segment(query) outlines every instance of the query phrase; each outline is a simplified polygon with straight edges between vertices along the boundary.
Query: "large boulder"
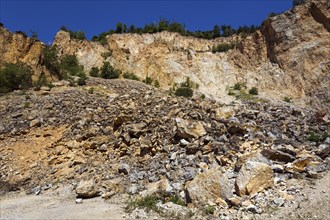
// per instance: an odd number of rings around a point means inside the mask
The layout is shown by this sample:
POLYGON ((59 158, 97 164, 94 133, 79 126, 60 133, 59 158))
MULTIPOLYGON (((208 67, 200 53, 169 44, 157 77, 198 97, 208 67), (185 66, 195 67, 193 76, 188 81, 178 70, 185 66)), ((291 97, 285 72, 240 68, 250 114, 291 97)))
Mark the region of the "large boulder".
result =
POLYGON ((186 188, 187 196, 189 200, 196 204, 206 205, 212 203, 216 203, 220 198, 223 200, 227 200, 233 196, 232 189, 228 180, 228 177, 221 170, 214 168, 210 169, 205 172, 198 175, 191 181, 186 184, 186 188))
POLYGON ((206 135, 206 131, 204 128, 204 127, 201 122, 193 122, 185 120, 181 118, 175 118, 178 130, 177 132, 177 136, 183 139, 196 138, 196 139, 202 136, 206 135))
POLYGON ((76 194, 77 192, 78 197, 88 198, 95 197, 98 193, 98 188, 94 181, 95 180, 90 180, 86 181, 80 181, 76 189, 76 194))
POLYGON ((272 187, 274 184, 273 170, 272 169, 268 164, 260 162, 248 160, 241 168, 237 176, 235 183, 235 188, 237 195, 241 196, 253 194, 261 191, 266 188, 272 187))

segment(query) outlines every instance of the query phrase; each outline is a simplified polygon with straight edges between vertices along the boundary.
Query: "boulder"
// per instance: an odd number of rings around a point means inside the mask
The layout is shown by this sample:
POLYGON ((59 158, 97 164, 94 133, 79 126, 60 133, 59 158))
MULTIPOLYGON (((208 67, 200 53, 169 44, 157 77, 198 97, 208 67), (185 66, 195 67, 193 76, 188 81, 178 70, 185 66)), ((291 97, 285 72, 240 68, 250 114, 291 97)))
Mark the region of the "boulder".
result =
POLYGON ((267 149, 265 149, 261 151, 261 154, 267 158, 274 161, 282 162, 286 162, 286 163, 294 161, 296 158, 293 156, 287 153, 283 152, 279 150, 267 149))
POLYGON ((94 180, 90 180, 86 181, 80 181, 76 189, 76 194, 77 192, 78 197, 87 198, 95 197, 98 193, 97 185, 95 184, 94 180))
POLYGON ((268 164, 249 160, 242 167, 239 172, 235 181, 235 188, 237 195, 241 196, 253 194, 261 191, 266 188, 272 187, 274 184, 273 170, 272 169, 268 164))
POLYGON ((189 200, 196 204, 206 205, 210 203, 215 203, 219 197, 224 200, 227 200, 233 196, 232 189, 229 182, 228 177, 220 170, 216 168, 211 169, 198 175, 191 181, 186 184, 186 191, 188 199, 189 200))
POLYGON ((201 122, 194 122, 185 120, 181 118, 175 118, 178 129, 177 132, 177 136, 183 139, 196 138, 196 139, 202 136, 206 135, 206 131, 204 128, 204 127, 201 122))

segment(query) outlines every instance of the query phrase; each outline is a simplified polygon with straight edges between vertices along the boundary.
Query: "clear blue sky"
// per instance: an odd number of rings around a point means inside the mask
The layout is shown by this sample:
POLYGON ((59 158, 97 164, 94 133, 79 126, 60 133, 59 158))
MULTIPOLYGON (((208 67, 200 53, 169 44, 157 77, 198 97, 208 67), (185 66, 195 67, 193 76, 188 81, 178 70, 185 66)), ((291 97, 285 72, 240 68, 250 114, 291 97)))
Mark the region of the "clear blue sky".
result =
POLYGON ((0 0, 0 22, 4 23, 6 28, 12 31, 20 30, 30 34, 30 31, 36 31, 42 41, 47 43, 53 41, 55 35, 61 26, 65 26, 74 31, 83 30, 89 39, 93 36, 110 29, 114 29, 117 22, 121 22, 129 25, 134 23, 135 27, 143 26, 147 23, 156 22, 161 18, 165 18, 171 21, 176 21, 185 24, 189 30, 211 30, 215 24, 230 24, 235 28, 240 25, 249 25, 253 24, 260 25, 270 12, 282 12, 291 8, 293 0, 185 0, 178 1, 172 0, 163 1, 151 0, 119 0, 117 1, 109 0, 24 0, 0 0))

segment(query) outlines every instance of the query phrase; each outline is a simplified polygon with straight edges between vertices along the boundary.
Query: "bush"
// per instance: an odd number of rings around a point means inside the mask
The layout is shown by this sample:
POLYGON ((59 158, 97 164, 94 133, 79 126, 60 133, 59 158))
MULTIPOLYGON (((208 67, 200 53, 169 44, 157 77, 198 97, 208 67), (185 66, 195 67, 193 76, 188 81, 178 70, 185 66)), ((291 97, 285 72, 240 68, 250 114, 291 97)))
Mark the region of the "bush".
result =
POLYGON ((59 79, 62 79, 60 64, 57 59, 57 50, 56 46, 50 47, 47 46, 42 49, 42 61, 45 66, 50 72, 52 75, 56 75, 59 79))
POLYGON ((80 86, 86 85, 86 82, 85 78, 79 77, 77 81, 77 85, 80 86))
POLYGON ((15 64, 11 63, 5 63, 3 68, 1 69, 0 70, 0 92, 3 93, 10 92, 19 89, 26 89, 32 87, 32 69, 28 66, 22 63, 15 64))
POLYGON ((115 69, 111 66, 109 62, 104 62, 102 67, 101 70, 101 77, 107 79, 112 79, 119 78, 120 72, 119 70, 115 69))
POLYGON ((125 79, 129 79, 133 80, 140 81, 139 77, 134 74, 135 73, 125 72, 123 75, 123 76, 125 79))
POLYGON ((108 51, 101 54, 101 55, 104 59, 108 59, 107 58, 112 56, 112 51, 110 48, 108 51))
POLYGON ((223 52, 227 52, 229 50, 233 49, 235 46, 236 45, 232 43, 230 44, 226 43, 222 43, 220 44, 216 45, 218 46, 213 46, 212 49, 212 53, 223 52))
POLYGON ((87 78, 84 72, 84 69, 82 65, 80 65, 75 55, 66 55, 62 57, 60 67, 61 65, 61 69, 66 77, 74 76, 78 76, 85 79, 87 78))
POLYGON ((37 80, 37 81, 34 82, 34 86, 36 90, 41 90, 39 89, 43 86, 50 86, 50 85, 47 80, 45 75, 46 74, 42 72, 39 76, 37 80))
POLYGON ((246 84, 244 83, 239 82, 237 83, 233 86, 234 91, 235 90, 243 90, 241 89, 246 88, 246 84))
POLYGON ((292 101, 293 100, 289 97, 284 97, 283 101, 288 102, 286 103, 291 103, 292 101))
POLYGON ((174 94, 177 96, 192 97, 193 95, 193 90, 191 88, 187 87, 180 87, 178 88, 177 88, 174 94))
POLYGON ((249 94, 254 95, 258 95, 258 89, 256 87, 252 87, 249 91, 249 94))
POLYGON ((98 77, 99 75, 99 71, 100 71, 98 67, 92 67, 89 73, 90 76, 94 77, 98 77))
POLYGON ((142 81, 145 83, 151 85, 153 83, 153 79, 151 77, 147 76, 146 76, 145 80, 142 81))
POLYGON ((160 86, 160 84, 158 80, 155 80, 154 82, 154 86, 157 88, 161 87, 160 86))
POLYGON ((64 26, 63 27, 62 25, 61 30, 69 33, 70 34, 70 38, 81 40, 85 40, 86 39, 85 34, 83 31, 77 31, 75 32, 70 30, 64 26))

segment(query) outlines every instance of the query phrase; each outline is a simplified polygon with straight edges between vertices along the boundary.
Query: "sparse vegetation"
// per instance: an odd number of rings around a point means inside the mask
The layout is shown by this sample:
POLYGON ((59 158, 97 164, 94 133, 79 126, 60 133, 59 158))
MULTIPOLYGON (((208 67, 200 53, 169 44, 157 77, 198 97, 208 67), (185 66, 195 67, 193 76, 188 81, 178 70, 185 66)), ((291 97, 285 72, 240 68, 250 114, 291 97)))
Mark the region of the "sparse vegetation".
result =
POLYGON ((213 215, 215 212, 216 211, 216 207, 212 205, 207 205, 209 206, 205 206, 203 209, 203 212, 207 215, 213 215))
POLYGON ((308 141, 315 142, 321 142, 325 140, 326 140, 326 138, 330 137, 330 134, 325 132, 326 133, 321 134, 317 134, 313 132, 312 132, 308 135, 307 139, 308 141))
POLYGON ((123 76, 125 79, 129 79, 133 80, 140 81, 140 78, 133 73, 129 72, 125 72, 123 75, 123 76))
POLYGON ((261 27, 253 25, 249 26, 241 26, 237 29, 232 28, 230 25, 214 25, 212 30, 203 31, 199 30, 195 31, 191 31, 187 30, 186 26, 177 22, 164 19, 161 19, 157 22, 144 25, 144 27, 136 27, 133 25, 128 25, 118 22, 115 29, 111 29, 98 35, 93 37, 91 41, 96 41, 104 45, 108 44, 105 36, 115 34, 134 33, 138 34, 149 33, 155 33, 165 31, 173 32, 178 33, 183 36, 190 36, 198 38, 209 39, 214 39, 220 37, 228 37, 237 34, 244 33, 248 34, 253 33, 261 27))
POLYGON ((99 77, 99 73, 100 71, 98 67, 92 67, 89 73, 90 76, 95 77, 99 77))
POLYGON ((88 93, 90 94, 94 94, 94 88, 92 87, 88 89, 88 93))
POLYGON ((105 59, 106 59, 112 56, 112 50, 110 49, 108 49, 108 51, 101 54, 101 56, 105 59))
POLYGON ((154 82, 154 86, 157 88, 161 87, 160 86, 160 84, 158 80, 155 80, 154 82))
POLYGON ((256 87, 252 87, 249 91, 249 94, 254 95, 258 95, 258 89, 256 87))
POLYGON ((67 79, 71 78, 69 77, 72 76, 77 76, 81 78, 86 79, 87 78, 85 72, 84 74, 84 69, 82 65, 80 65, 75 55, 66 55, 62 57, 61 60, 60 67, 61 65, 61 71, 63 72, 63 76, 67 79))
POLYGON ((234 90, 238 90, 239 91, 245 88, 246 88, 246 84, 242 82, 237 82, 233 87, 234 90))
POLYGON ((101 77, 107 79, 114 79, 119 78, 120 72, 119 70, 112 67, 109 62, 104 62, 102 67, 101 68, 101 77))
POLYGON ((187 87, 180 87, 178 88, 177 88, 174 94, 177 96, 192 97, 193 95, 193 90, 191 88, 187 87))
POLYGON ((233 43, 227 44, 229 43, 223 43, 219 44, 215 46, 212 47, 212 53, 223 52, 227 52, 227 51, 232 49, 235 48, 235 44, 233 43))
POLYGON ((85 34, 83 31, 75 31, 77 32, 69 30, 67 27, 63 26, 62 25, 61 30, 69 33, 70 34, 70 38, 81 40, 85 40, 86 39, 85 34))
POLYGON ((137 208, 142 208, 146 210, 146 211, 150 211, 152 210, 158 212, 158 209, 156 205, 161 199, 156 195, 150 195, 143 198, 141 198, 135 199, 129 202, 128 203, 125 209, 126 209, 127 212, 130 212, 137 208))
POLYGON ((292 101, 293 100, 289 97, 284 97, 283 101, 288 102, 286 103, 291 103, 292 101))
POLYGON ((20 89, 27 89, 31 87, 32 87, 32 69, 28 66, 22 63, 12 64, 14 63, 5 63, 3 67, 0 70, 0 93, 5 93, 20 89))
POLYGON ((56 75, 59 79, 62 79, 60 64, 58 61, 57 56, 57 50, 56 46, 50 47, 47 46, 42 49, 42 59, 43 63, 48 70, 49 70, 52 75, 56 75))
POLYGON ((145 83, 151 85, 153 83, 153 79, 151 77, 147 76, 146 77, 143 81, 145 83))
POLYGON ((43 86, 51 87, 51 84, 48 82, 46 78, 45 73, 42 72, 39 76, 37 80, 37 81, 34 82, 34 86, 36 90, 41 90, 39 89, 43 86))

